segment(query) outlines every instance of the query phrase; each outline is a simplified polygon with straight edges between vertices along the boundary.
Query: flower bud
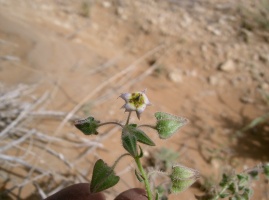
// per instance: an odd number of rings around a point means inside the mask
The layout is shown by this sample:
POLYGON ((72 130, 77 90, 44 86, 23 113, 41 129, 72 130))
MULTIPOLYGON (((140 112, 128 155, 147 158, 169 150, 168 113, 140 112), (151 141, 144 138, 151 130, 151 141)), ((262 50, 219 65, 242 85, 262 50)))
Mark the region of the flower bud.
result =
POLYGON ((96 135, 98 134, 97 129, 99 125, 100 121, 95 120, 93 117, 88 117, 88 118, 80 120, 75 121, 74 125, 81 131, 86 135, 90 135, 94 134, 96 135))
POLYGON ((173 193, 177 193, 182 192, 192 185, 199 177, 199 172, 196 170, 180 165, 175 165, 177 166, 173 166, 172 170, 172 174, 170 176, 172 184, 171 191, 173 193))
POLYGON ((196 180, 199 176, 199 172, 196 170, 180 165, 176 165, 172 167, 172 174, 170 176, 172 180, 179 180, 177 179, 183 180, 192 178, 196 178, 196 180))
POLYGON ((166 113, 160 112, 154 113, 157 120, 156 128, 161 139, 166 139, 170 137, 177 131, 182 127, 188 123, 188 120, 185 118, 176 116, 166 113))

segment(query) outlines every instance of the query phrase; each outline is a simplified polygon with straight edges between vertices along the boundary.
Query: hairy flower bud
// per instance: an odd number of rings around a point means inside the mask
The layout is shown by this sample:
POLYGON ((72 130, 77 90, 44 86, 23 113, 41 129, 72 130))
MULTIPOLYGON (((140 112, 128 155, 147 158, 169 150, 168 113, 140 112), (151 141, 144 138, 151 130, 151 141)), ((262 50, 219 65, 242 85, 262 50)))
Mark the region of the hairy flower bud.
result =
POLYGON ((74 124, 76 127, 77 128, 81 131, 86 135, 90 135, 94 134, 96 135, 98 134, 97 129, 100 123, 101 122, 96 120, 92 117, 88 117, 88 118, 80 120, 76 120, 74 124))
POLYGON ((193 184, 199 177, 199 172, 196 170, 180 165, 174 165, 172 169, 172 173, 170 176, 172 184, 171 191, 173 193, 177 193, 182 192, 193 184))
POLYGON ((166 139, 170 137, 180 129, 180 128, 188 123, 188 120, 185 118, 172 115, 167 113, 161 112, 157 112, 156 114, 155 112, 155 117, 157 120, 156 127, 156 131, 157 129, 160 138, 162 139, 166 139))

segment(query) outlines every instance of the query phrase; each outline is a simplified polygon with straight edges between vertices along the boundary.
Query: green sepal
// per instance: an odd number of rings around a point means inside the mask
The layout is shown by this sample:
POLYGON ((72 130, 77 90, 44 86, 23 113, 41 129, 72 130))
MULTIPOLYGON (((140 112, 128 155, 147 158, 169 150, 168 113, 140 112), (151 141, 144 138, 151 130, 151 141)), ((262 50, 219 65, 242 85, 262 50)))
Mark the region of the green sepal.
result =
POLYGON ((127 127, 125 127, 128 131, 130 134, 134 134, 135 135, 138 142, 151 146, 155 146, 155 144, 142 130, 138 129, 136 124, 132 124, 128 125, 127 127))
POLYGON ((176 180, 181 179, 181 180, 185 179, 196 178, 199 176, 199 172, 196 170, 180 165, 176 165, 172 167, 172 172, 170 176, 172 180, 176 180))
POLYGON ((92 134, 96 135, 98 134, 97 129, 99 125, 100 121, 95 120, 93 117, 88 117, 88 118, 80 120, 76 120, 74 123, 75 126, 86 135, 92 135, 92 134))
POLYGON ((170 176, 172 184, 171 189, 170 189, 172 193, 177 193, 182 192, 193 184, 199 177, 199 172, 196 170, 180 165, 176 165, 174 166, 173 166, 171 175, 170 176))
POLYGON ((90 186, 90 191, 93 193, 97 193, 114 186, 115 185, 119 182, 119 176, 116 176, 112 168, 107 165, 102 159, 98 159, 100 160, 97 160, 94 166, 92 178, 90 186))
POLYGON ((137 172, 136 168, 135 170, 135 174, 139 182, 143 182, 144 180, 141 174, 137 172))
POLYGON ((197 179, 191 179, 181 180, 177 179, 179 180, 172 180, 172 185, 170 189, 171 194, 172 193, 175 193, 176 194, 184 191, 192 185, 196 180, 197 179))
POLYGON ((160 138, 162 139, 166 139, 172 136, 177 131, 182 127, 188 123, 188 120, 185 118, 172 115, 167 113, 161 112, 157 112, 155 113, 155 117, 157 120, 156 129, 158 132, 160 138))
POLYGON ((137 140, 135 136, 136 135, 130 134, 131 133, 125 131, 125 129, 123 129, 122 138, 122 142, 123 146, 127 152, 129 152, 134 158, 138 156, 137 145, 137 140))

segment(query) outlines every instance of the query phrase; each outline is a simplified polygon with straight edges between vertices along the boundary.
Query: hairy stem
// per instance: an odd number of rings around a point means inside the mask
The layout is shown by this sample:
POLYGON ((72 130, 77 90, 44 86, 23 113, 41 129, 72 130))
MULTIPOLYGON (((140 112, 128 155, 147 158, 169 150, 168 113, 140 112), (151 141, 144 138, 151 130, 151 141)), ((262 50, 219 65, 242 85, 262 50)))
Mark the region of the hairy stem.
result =
POLYGON ((146 127, 151 128, 155 130, 156 130, 156 126, 145 124, 137 126, 140 128, 141 127, 146 127))
POLYGON ((111 168, 114 170, 114 169, 118 163, 123 157, 128 156, 132 156, 128 153, 124 153, 126 154, 123 154, 116 160, 111 168))
POLYGON ((145 185, 148 198, 148 200, 153 200, 152 194, 149 181, 148 177, 142 165, 139 157, 136 157, 135 160, 137 165, 142 177, 144 180, 145 185))
POLYGON ((129 112, 127 120, 125 126, 129 124, 130 118, 132 112, 129 112))
POLYGON ((123 125, 117 122, 106 122, 98 124, 99 128, 101 126, 112 124, 121 126, 123 129, 123 125))

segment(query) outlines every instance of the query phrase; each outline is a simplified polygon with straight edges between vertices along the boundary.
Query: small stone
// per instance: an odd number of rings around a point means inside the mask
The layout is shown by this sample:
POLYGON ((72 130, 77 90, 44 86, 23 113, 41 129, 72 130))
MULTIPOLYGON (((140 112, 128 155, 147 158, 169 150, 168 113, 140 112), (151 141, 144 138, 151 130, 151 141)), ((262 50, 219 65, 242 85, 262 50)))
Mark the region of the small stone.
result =
POLYGON ((235 70, 235 64, 233 60, 228 60, 226 61, 220 65, 219 69, 222 71, 229 72, 231 72, 235 70))
POLYGON ((244 96, 240 98, 241 102, 243 103, 250 104, 254 103, 254 100, 251 98, 247 96, 244 96))
POLYGON ((262 90, 266 90, 269 89, 269 84, 268 84, 264 82, 259 85, 259 86, 262 90))
POLYGON ((126 20, 128 19, 127 15, 125 13, 124 9, 121 7, 117 7, 116 12, 116 13, 121 19, 126 20))
POLYGON ((107 1, 103 1, 105 2, 102 2, 102 6, 105 8, 107 8, 111 7, 111 2, 107 1))
POLYGON ((182 76, 180 72, 171 72, 168 74, 168 78, 173 82, 177 83, 182 82, 182 76))
POLYGON ((212 86, 218 85, 219 81, 218 80, 219 78, 215 76, 210 76, 209 78, 208 76, 208 81, 210 85, 214 85, 212 86))
POLYGON ((265 54, 263 55, 259 55, 259 59, 263 62, 265 63, 269 62, 269 54, 265 54))
POLYGON ((222 35, 221 31, 215 27, 211 26, 209 26, 208 25, 207 30, 211 32, 215 35, 218 36, 222 35))

